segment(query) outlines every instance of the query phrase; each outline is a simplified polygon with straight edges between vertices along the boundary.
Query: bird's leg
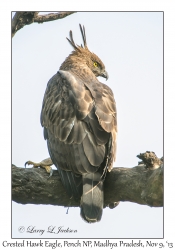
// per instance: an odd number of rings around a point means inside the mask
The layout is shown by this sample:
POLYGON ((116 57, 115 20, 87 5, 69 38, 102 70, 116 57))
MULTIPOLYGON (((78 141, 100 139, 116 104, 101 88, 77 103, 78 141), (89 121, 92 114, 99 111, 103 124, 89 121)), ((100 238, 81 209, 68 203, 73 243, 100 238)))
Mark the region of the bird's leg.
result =
POLYGON ((51 159, 52 158, 48 158, 38 163, 36 163, 32 161, 27 161, 25 164, 25 168, 27 164, 28 165, 33 165, 33 168, 37 168, 39 167, 44 168, 49 175, 49 176, 48 178, 52 176, 53 172, 53 168, 52 170, 51 165, 53 165, 53 163, 51 159))

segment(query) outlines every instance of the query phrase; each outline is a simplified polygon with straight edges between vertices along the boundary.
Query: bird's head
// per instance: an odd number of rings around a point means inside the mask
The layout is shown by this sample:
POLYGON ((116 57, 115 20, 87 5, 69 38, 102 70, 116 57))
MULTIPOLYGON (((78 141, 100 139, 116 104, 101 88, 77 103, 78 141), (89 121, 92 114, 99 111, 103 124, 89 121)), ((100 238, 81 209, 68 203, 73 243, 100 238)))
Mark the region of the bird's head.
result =
POLYGON ((80 24, 80 30, 82 35, 84 47, 83 45, 80 46, 75 44, 73 37, 72 31, 70 31, 70 40, 68 37, 67 39, 71 45, 74 49, 73 53, 72 51, 72 56, 78 56, 76 57, 81 59, 80 60, 86 64, 94 74, 96 77, 100 76, 106 78, 106 81, 109 77, 107 71, 105 70, 105 66, 99 57, 95 54, 90 51, 89 50, 87 46, 85 30, 84 25, 83 28, 80 24))

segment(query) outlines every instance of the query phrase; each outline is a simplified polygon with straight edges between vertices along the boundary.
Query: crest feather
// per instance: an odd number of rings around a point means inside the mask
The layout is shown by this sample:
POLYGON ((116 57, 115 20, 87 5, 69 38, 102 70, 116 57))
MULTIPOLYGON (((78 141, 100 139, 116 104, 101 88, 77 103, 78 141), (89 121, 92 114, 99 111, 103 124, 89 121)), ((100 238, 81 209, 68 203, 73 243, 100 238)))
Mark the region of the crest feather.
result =
POLYGON ((85 49, 89 49, 87 47, 86 36, 85 29, 84 25, 82 28, 81 24, 79 24, 82 37, 83 41, 84 47, 83 47, 82 43, 81 46, 76 45, 73 39, 73 35, 72 30, 70 30, 69 35, 70 39, 66 37, 66 38, 71 45, 75 50, 79 50, 80 52, 80 47, 85 49))
POLYGON ((82 35, 84 46, 84 48, 87 48, 86 35, 85 31, 85 27, 83 25, 83 29, 81 25, 82 24, 79 24, 81 33, 82 35))

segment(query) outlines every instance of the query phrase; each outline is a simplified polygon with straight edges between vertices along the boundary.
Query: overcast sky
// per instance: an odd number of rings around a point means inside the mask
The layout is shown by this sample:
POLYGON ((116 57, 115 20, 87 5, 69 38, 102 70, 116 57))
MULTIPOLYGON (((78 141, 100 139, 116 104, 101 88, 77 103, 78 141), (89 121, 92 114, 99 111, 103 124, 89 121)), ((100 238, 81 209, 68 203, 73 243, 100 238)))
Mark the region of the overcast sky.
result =
MULTIPOLYGON (((17 32, 12 42, 12 128, 12 163, 19 167, 24 167, 24 163, 28 160, 37 162, 49 156, 46 143, 43 137, 43 132, 40 122, 40 114, 43 97, 48 80, 57 72, 61 64, 70 53, 72 49, 66 38, 69 34, 70 28, 73 32, 75 43, 80 45, 82 40, 79 28, 79 23, 85 26, 88 46, 90 50, 98 55, 104 63, 109 74, 109 78, 107 82, 102 78, 98 78, 102 82, 108 84, 114 93, 117 106, 118 133, 117 150, 117 158, 114 167, 134 167, 138 162, 137 155, 148 150, 156 153, 159 158, 163 155, 163 12, 157 12, 83 12, 74 14, 61 20, 40 24, 33 24, 25 27, 17 32)), ((67 208, 48 205, 22 205, 12 202, 12 237, 29 238, 51 238, 58 237, 45 232, 41 237, 39 234, 19 233, 18 229, 21 225, 26 228, 31 225, 38 229, 46 229, 50 226, 69 228, 78 231, 74 234, 59 234, 59 238, 163 238, 163 208, 152 208, 128 202, 121 202, 119 206, 112 210, 108 208, 104 209, 101 222, 94 224, 87 224, 80 217, 78 208, 70 208, 66 215, 67 208)))

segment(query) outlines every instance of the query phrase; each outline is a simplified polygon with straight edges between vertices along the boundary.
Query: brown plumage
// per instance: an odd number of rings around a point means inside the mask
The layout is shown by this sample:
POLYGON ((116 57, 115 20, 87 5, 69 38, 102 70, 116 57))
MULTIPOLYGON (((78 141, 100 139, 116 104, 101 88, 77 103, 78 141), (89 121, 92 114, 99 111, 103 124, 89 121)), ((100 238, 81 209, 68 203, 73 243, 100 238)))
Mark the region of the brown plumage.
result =
POLYGON ((44 128, 44 136, 47 141, 50 156, 54 164, 57 168, 61 177, 62 182, 69 196, 77 199, 81 196, 81 217, 88 222, 95 222, 101 219, 103 207, 103 183, 106 175, 106 171, 112 169, 115 158, 116 150, 116 136, 117 132, 116 115, 116 107, 114 97, 111 89, 106 85, 98 81, 97 77, 101 76, 107 79, 108 75, 106 71, 103 63, 97 55, 89 51, 86 40, 85 29, 80 26, 80 30, 82 35, 84 46, 75 45, 71 30, 70 33, 70 39, 67 38, 74 50, 65 60, 62 64, 59 71, 52 77, 48 83, 44 97, 41 115, 41 123, 44 128))

